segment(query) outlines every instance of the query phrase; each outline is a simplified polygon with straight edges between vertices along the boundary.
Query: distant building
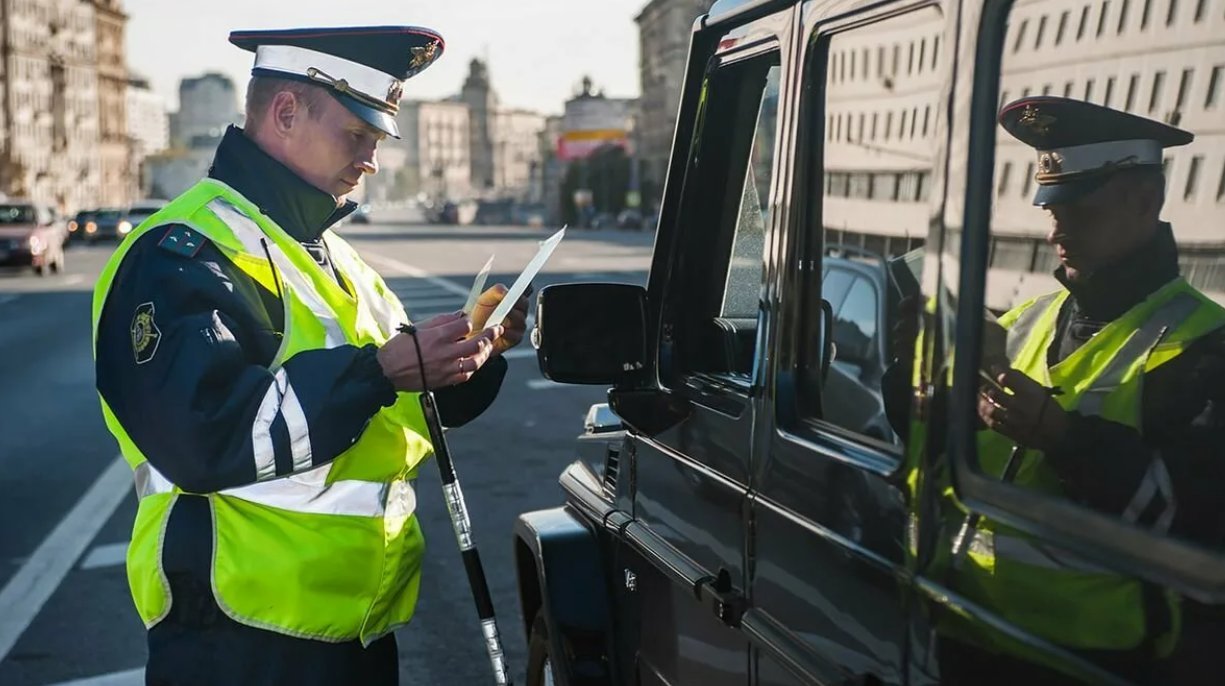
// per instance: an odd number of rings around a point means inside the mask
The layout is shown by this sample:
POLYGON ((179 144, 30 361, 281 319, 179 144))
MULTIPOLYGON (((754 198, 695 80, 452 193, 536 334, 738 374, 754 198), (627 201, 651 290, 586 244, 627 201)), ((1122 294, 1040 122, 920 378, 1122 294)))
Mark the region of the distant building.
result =
POLYGON ((100 183, 98 203, 102 205, 117 206, 127 205, 138 190, 139 180, 128 134, 126 108, 128 76, 125 55, 124 30, 127 18, 122 9, 120 0, 93 0, 95 24, 99 130, 98 154, 100 183))
POLYGON ((171 138, 174 145, 180 147, 192 147, 201 141, 221 135, 228 126, 241 120, 238 105, 238 97, 234 82, 228 77, 219 73, 208 73, 199 77, 182 79, 179 89, 179 110, 171 116, 171 138))
POLYGON ((500 195, 521 199, 531 199, 532 189, 540 172, 540 160, 537 135, 545 126, 545 116, 528 110, 496 110, 494 121, 492 146, 495 187, 500 195))
POLYGON ((213 159, 218 140, 214 140, 212 146, 202 145, 189 149, 177 148, 154 154, 144 159, 145 177, 144 196, 151 198, 172 199, 190 188, 198 181, 206 176, 213 159))
POLYGON ((474 190, 492 189, 496 185, 494 165, 494 138, 495 116, 498 106, 497 97, 490 82, 487 66, 480 59, 473 59, 470 63, 469 73, 457 98, 469 108, 469 137, 471 168, 471 185, 474 190))
POLYGON ((422 194, 434 201, 463 199, 471 193, 472 174, 470 137, 472 129, 468 104, 456 101, 406 101, 401 103, 398 119, 402 139, 387 147, 403 149, 404 156, 400 182, 405 195, 422 194))
POLYGON ((92 3, 43 0, 12 2, 0 1, 0 43, 5 47, 0 54, 0 191, 12 196, 23 196, 55 206, 64 212, 98 203, 102 184, 99 156, 99 92, 95 8, 92 3))
POLYGON ((662 188, 672 144, 693 24, 696 19, 708 12, 715 0, 650 0, 635 19, 639 27, 641 114, 636 135, 644 185, 655 188, 662 188))
POLYGON ((140 78, 129 78, 127 90, 127 116, 128 136, 132 143, 134 156, 139 160, 168 148, 170 143, 169 128, 169 117, 165 100, 151 89, 147 81, 140 78))

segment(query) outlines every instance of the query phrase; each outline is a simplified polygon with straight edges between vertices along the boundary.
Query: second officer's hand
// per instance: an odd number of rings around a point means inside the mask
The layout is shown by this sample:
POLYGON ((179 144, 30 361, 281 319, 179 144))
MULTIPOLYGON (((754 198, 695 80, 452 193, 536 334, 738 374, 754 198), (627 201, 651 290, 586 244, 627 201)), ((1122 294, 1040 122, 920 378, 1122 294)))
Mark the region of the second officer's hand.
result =
MULTIPOLYGON (((466 382, 493 354, 495 340, 502 334, 502 327, 495 327, 472 336, 473 326, 470 319, 461 313, 448 313, 417 324, 417 335, 421 350, 421 359, 424 363, 424 379, 432 389, 466 382)), ((425 386, 415 344, 410 334, 399 333, 387 341, 378 351, 377 358, 385 375, 393 384, 397 391, 422 391, 425 386)))
MULTIPOLYGON (((494 340, 493 355, 499 355, 519 344, 525 336, 529 297, 532 291, 530 285, 507 315, 502 324, 504 332, 494 340)), ((504 299, 508 291, 504 284, 496 284, 482 293, 473 308, 472 319, 474 330, 481 330, 493 311, 504 299)))
POLYGON ((1023 373, 1015 369, 1008 369, 995 377, 998 384, 1012 393, 1007 393, 988 385, 979 394, 978 412, 980 417, 987 427, 1023 445, 1047 451, 1057 447, 1065 439, 1069 426, 1068 413, 1050 397, 1049 390, 1023 373))

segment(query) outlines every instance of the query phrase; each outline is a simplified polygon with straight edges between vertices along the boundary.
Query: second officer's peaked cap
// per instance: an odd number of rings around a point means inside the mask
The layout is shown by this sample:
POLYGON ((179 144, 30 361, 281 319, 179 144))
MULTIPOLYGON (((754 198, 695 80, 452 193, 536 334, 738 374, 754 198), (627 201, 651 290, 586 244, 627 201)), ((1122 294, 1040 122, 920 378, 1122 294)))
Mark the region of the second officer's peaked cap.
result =
POLYGON ((1019 99, 1004 105, 999 114, 999 123, 1008 133, 1037 151, 1038 159, 1035 180, 1039 184, 1032 204, 1041 206, 1071 202, 1098 188, 1117 171, 1140 167, 1160 167, 1163 162, 1163 148, 1190 144, 1194 134, 1160 122, 1080 100, 1050 96, 1036 96, 1019 99))
POLYGON ((400 137, 395 118, 406 80, 422 71, 439 58, 445 43, 439 34, 429 29, 407 26, 375 26, 277 30, 233 31, 229 37, 230 43, 255 54, 252 76, 269 76, 300 80, 324 87, 348 109, 366 122, 394 137, 400 137))

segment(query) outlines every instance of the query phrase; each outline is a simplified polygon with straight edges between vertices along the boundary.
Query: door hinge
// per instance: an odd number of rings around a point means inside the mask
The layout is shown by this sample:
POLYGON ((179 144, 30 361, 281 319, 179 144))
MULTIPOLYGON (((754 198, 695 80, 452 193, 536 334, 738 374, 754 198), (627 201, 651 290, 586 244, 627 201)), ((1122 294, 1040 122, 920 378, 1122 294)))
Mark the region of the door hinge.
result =
POLYGON ((695 582, 693 590, 696 599, 700 602, 710 602, 712 610, 717 618, 727 626, 738 629, 747 604, 747 600, 743 593, 733 587, 728 569, 721 568, 717 575, 703 577, 695 582))

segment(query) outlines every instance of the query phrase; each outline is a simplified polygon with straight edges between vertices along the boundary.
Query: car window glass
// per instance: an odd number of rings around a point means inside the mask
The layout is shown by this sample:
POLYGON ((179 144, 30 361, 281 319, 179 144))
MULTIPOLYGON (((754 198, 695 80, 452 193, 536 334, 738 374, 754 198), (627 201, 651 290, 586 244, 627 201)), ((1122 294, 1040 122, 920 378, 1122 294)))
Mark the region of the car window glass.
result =
POLYGON ((895 427, 905 424, 912 348, 894 344, 893 329, 902 322, 900 302, 917 300, 920 258, 930 223, 934 146, 941 109, 938 105, 945 52, 942 45, 944 23, 940 9, 929 6, 816 38, 818 50, 806 68, 822 86, 804 107, 811 159, 804 222, 801 322, 799 328, 795 417, 819 430, 835 427, 878 448, 899 451, 902 439, 895 427), (827 301, 833 317, 831 332, 823 329, 822 300, 827 301), (813 283, 812 270, 818 266, 829 271, 821 283, 813 283), (914 52, 915 60, 895 61, 889 56, 914 52), (888 381, 896 381, 896 389, 883 389, 888 381), (900 365, 894 356, 905 348, 900 365))
POLYGON ((840 308, 854 279, 853 275, 848 271, 837 268, 828 268, 822 283, 822 295, 830 304, 833 311, 837 312, 840 308))
POLYGON ((678 224, 681 234, 667 307, 665 330, 676 344, 670 356, 677 372, 702 372, 728 375, 747 382, 755 365, 764 240, 769 224, 769 199, 778 116, 779 72, 777 53, 770 53, 715 66, 704 79, 702 102, 678 224))
MULTIPOLYGON (((1049 39, 1040 46, 1015 40, 1020 22, 1059 16, 1067 4, 1056 0, 1022 0, 1011 11, 1000 76, 1000 93, 1053 92, 1071 96, 1059 101, 1011 98, 998 107, 981 367, 992 377, 1010 374, 1004 398, 985 381, 981 397, 976 468, 988 476, 1041 495, 1066 500, 1148 531, 1179 536, 1218 548, 1225 545, 1217 488, 1225 487, 1220 448, 1225 438, 1225 416, 1220 407, 1225 366, 1225 243, 1225 136, 1220 135, 1221 109, 1209 101, 1210 53, 1225 63, 1225 33, 1203 21, 1152 24, 1144 41, 1129 40, 1140 17, 1121 17, 1112 26, 1116 41, 1090 45, 1049 39), (1140 157, 1118 154, 1117 171, 1096 174, 1095 180, 1072 182, 1079 158, 1070 146, 1096 141, 1098 130, 1138 131, 1143 122, 1175 126, 1196 136, 1189 144, 1169 145, 1140 157), (1167 51, 1160 62, 1145 58, 1156 49, 1167 51)), ((1116 148, 1100 147, 1095 154, 1110 156, 1116 148)))

